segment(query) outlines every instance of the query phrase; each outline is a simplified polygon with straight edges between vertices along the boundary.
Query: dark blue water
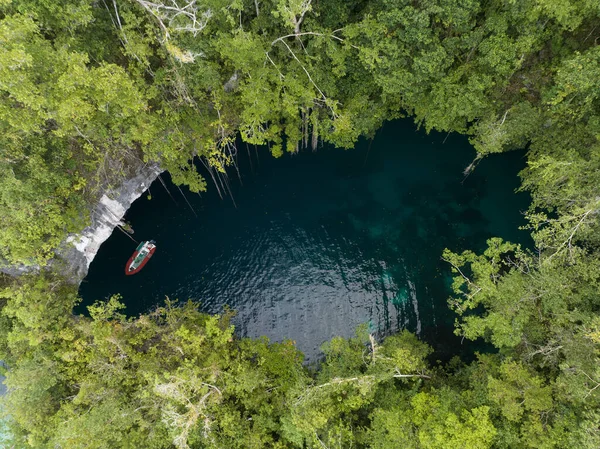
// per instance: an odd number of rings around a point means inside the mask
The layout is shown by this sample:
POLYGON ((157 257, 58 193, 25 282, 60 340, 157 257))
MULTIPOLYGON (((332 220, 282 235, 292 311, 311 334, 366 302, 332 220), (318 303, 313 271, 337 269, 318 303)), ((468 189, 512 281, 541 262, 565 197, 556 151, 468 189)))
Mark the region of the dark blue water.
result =
POLYGON ((481 162, 474 173, 464 180, 463 170, 474 158, 474 151, 463 136, 430 134, 417 131, 410 120, 393 121, 380 130, 372 143, 362 142, 353 151, 328 148, 273 159, 266 149, 240 147, 238 158, 242 181, 232 169, 229 176, 233 198, 220 199, 214 187, 201 196, 183 190, 199 217, 195 217, 177 189, 166 180, 177 205, 157 181, 150 187, 151 200, 144 196, 134 203, 126 217, 135 230, 136 240, 155 239, 158 246, 155 256, 138 275, 124 276, 124 265, 136 245, 118 230, 103 244, 80 290, 85 305, 120 292, 131 315, 150 310, 165 298, 200 301, 205 312, 220 313, 226 305, 238 312, 234 322, 239 334, 252 337, 265 335, 275 340, 292 339, 310 357, 317 355, 320 344, 336 335, 351 336, 358 325, 366 322, 379 336, 407 327, 435 346, 441 359, 461 352, 460 341, 452 334, 454 317, 447 307, 451 279, 448 266, 439 259, 444 248, 482 250, 488 237, 497 236, 522 242, 528 236, 517 228, 524 223, 521 211, 527 208, 528 196, 513 193, 518 184, 517 172, 524 167, 523 152, 493 156, 481 162))

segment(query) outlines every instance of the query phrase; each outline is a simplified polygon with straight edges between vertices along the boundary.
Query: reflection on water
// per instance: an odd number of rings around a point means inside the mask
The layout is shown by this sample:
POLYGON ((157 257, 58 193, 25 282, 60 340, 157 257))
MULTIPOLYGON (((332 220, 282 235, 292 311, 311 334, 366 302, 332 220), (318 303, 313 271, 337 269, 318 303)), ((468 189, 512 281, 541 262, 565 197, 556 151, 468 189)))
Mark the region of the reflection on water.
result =
POLYGON ((230 179, 237 209, 230 200, 220 200, 213 189, 201 197, 185 192, 200 218, 195 217, 182 200, 177 206, 159 184, 151 185, 152 201, 142 198, 135 203, 127 215, 138 239, 156 239, 159 250, 140 274, 126 278, 121 269, 135 246, 117 231, 101 248, 80 291, 86 304, 118 292, 122 294, 131 315, 148 310, 167 296, 172 298, 200 300, 205 311, 219 313, 227 305, 238 312, 234 322, 240 335, 253 336, 265 335, 275 340, 290 338, 311 358, 317 355, 320 344, 336 335, 351 336, 358 325, 367 322, 373 332, 383 335, 402 328, 410 329, 435 346, 442 356, 456 353, 458 342, 451 332, 454 318, 446 306, 451 278, 440 256, 445 246, 457 250, 482 248, 487 238, 496 235, 515 240, 526 238, 516 230, 522 219, 520 211, 526 207, 527 196, 514 194, 518 170, 524 165, 520 154, 514 153, 483 161, 466 180, 461 173, 473 158, 473 150, 461 136, 451 136, 442 144, 443 136, 418 133, 407 120, 389 123, 379 134, 369 150, 366 142, 349 151, 328 148, 274 160, 263 150, 246 152, 242 144, 238 158, 243 180, 230 179))
POLYGON ((322 342, 340 333, 347 334, 368 318, 374 330, 395 330, 415 321, 417 333, 421 330, 415 285, 407 276, 404 269, 389 271, 385 262, 364 254, 357 242, 331 236, 322 225, 312 233, 288 223, 274 223, 271 228, 259 230, 246 238, 234 249, 218 256, 208 264, 180 279, 173 295, 182 298, 188 297, 193 291, 193 297, 205 298, 204 305, 209 312, 220 312, 225 303, 238 312, 237 327, 244 335, 255 336, 264 335, 279 340, 283 335, 294 340, 302 348, 313 354, 322 342))

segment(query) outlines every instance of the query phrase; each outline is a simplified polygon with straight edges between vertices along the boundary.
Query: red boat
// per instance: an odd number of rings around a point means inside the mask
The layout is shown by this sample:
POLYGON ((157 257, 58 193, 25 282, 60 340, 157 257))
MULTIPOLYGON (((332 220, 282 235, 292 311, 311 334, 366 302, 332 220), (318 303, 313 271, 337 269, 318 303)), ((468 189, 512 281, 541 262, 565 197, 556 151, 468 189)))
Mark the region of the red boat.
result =
POLYGON ((138 273, 145 265, 155 252, 156 248, 155 242, 153 240, 140 243, 128 261, 125 268, 125 275, 132 275, 138 273))

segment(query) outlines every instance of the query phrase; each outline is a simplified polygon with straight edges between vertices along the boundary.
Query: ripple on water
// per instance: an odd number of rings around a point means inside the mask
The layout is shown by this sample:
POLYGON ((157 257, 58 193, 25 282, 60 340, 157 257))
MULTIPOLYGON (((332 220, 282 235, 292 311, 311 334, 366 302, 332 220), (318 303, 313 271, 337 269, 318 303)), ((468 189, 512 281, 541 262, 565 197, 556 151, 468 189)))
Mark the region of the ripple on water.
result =
POLYGON ((166 297, 200 300, 204 311, 218 314, 226 305, 237 312, 234 323, 239 334, 252 337, 264 335, 274 340, 292 339, 311 358, 317 356, 319 345, 337 335, 349 337, 363 323, 380 336, 404 328, 414 331, 450 357, 456 350, 458 341, 453 335, 453 316, 445 305, 450 292, 449 269, 439 258, 445 247, 455 250, 481 247, 491 235, 519 239, 513 232, 523 220, 518 210, 525 209, 526 196, 516 197, 512 193, 518 182, 517 173, 523 164, 519 155, 496 158, 488 170, 485 159, 465 181, 461 172, 474 156, 466 139, 454 136, 427 135, 416 131, 408 121, 396 121, 380 131, 369 152, 367 143, 350 152, 328 148, 275 160, 260 149, 251 166, 243 151, 238 155, 244 185, 231 178, 231 186, 237 207, 227 200, 221 201, 213 189, 201 197, 184 192, 198 214, 198 219, 184 206, 177 206, 159 184, 151 185, 152 202, 143 198, 135 202, 127 215, 138 240, 155 238, 159 249, 149 264, 137 276, 124 276, 122 266, 133 250, 127 238, 117 231, 101 248, 80 291, 85 305, 114 293, 121 293, 131 314, 147 311, 166 297))

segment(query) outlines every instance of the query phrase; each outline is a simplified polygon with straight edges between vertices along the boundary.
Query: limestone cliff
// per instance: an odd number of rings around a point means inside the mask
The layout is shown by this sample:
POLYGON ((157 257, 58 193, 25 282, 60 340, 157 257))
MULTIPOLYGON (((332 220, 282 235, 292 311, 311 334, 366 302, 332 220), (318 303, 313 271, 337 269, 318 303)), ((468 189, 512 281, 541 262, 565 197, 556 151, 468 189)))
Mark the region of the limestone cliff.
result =
MULTIPOLYGON (((101 245, 111 234, 117 225, 123 224, 123 217, 133 202, 143 194, 162 171, 156 164, 145 165, 141 165, 132 169, 134 174, 124 181, 116 188, 105 190, 97 203, 91 207, 90 215, 91 223, 80 234, 71 234, 56 252, 56 257, 49 263, 48 267, 56 270, 72 283, 77 284, 86 276, 90 265, 101 245)), ((38 265, 0 265, 0 272, 13 276, 18 276, 23 274, 39 272, 40 268, 38 265)))
POLYGON ((143 194, 162 171, 156 164, 140 166, 135 175, 126 180, 116 189, 106 190, 91 212, 91 224, 80 233, 69 236, 66 242, 57 253, 57 264, 61 265, 60 269, 68 279, 74 283, 79 283, 87 275, 88 269, 103 242, 107 240, 117 225, 122 225, 124 215, 134 201, 143 194))

